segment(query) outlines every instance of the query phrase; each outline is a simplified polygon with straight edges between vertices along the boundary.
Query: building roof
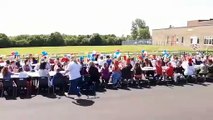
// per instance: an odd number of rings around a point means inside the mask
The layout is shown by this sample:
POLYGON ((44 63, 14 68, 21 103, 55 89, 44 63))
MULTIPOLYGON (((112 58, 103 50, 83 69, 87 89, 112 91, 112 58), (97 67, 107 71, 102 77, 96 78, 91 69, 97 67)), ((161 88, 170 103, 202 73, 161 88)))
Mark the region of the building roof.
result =
POLYGON ((195 20, 187 21, 187 26, 179 27, 171 27, 167 28, 153 29, 154 30, 161 30, 174 29, 189 28, 202 27, 209 26, 213 26, 213 18, 206 20, 195 20))
POLYGON ((154 29, 151 30, 163 30, 172 29, 176 29, 189 28, 193 28, 202 27, 213 26, 213 25, 205 25, 201 26, 196 26, 190 27, 186 26, 178 27, 164 28, 154 29))

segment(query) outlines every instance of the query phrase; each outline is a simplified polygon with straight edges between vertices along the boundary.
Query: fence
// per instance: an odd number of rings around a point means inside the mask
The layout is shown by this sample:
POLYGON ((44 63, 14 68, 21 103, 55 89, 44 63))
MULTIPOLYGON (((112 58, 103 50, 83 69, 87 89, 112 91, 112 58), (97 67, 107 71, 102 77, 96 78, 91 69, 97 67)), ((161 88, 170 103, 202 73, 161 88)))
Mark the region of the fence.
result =
POLYGON ((152 40, 150 39, 144 39, 142 40, 132 40, 122 41, 122 45, 152 45, 152 40))

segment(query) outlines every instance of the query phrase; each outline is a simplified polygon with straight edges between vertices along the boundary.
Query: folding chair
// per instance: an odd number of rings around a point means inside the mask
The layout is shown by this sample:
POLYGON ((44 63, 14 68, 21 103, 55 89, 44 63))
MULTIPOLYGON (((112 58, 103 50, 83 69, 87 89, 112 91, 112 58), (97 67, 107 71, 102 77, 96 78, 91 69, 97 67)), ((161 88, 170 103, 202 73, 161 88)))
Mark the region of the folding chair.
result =
POLYGON ((26 89, 26 95, 29 95, 30 91, 30 89, 28 87, 28 80, 27 82, 28 78, 19 78, 16 82, 17 86, 17 90, 19 93, 20 94, 23 89, 25 91, 26 89))
POLYGON ((12 96, 15 97, 16 97, 16 92, 17 92, 15 88, 17 87, 17 86, 14 81, 15 80, 12 79, 8 80, 3 80, 3 87, 2 92, 6 91, 8 93, 10 92, 8 90, 12 89, 12 96))
POLYGON ((40 77, 38 80, 37 93, 38 95, 39 93, 41 88, 43 88, 47 89, 49 95, 49 87, 50 89, 49 82, 49 78, 47 77, 40 77))
POLYGON ((3 97, 3 91, 4 93, 3 88, 3 82, 4 81, 0 80, 0 85, 1 93, 1 97, 3 97))
POLYGON ((57 89, 58 87, 60 91, 61 89, 63 94, 65 91, 65 78, 64 77, 59 79, 58 79, 54 81, 52 81, 53 85, 52 83, 53 90, 53 94, 55 94, 56 87, 57 89))

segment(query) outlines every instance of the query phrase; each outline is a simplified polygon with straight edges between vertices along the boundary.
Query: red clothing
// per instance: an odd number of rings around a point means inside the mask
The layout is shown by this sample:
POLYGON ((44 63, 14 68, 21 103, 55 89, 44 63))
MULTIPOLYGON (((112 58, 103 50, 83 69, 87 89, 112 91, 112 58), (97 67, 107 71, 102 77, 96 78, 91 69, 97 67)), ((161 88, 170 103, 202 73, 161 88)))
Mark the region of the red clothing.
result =
POLYGON ((69 59, 65 57, 63 58, 62 58, 61 62, 67 62, 65 63, 69 62, 69 59))
POLYGON ((174 68, 171 66, 170 65, 166 71, 167 76, 169 77, 173 77, 174 73, 174 68))
POLYGON ((163 71, 162 73, 162 66, 160 65, 161 66, 156 65, 156 74, 158 75, 162 75, 163 71))

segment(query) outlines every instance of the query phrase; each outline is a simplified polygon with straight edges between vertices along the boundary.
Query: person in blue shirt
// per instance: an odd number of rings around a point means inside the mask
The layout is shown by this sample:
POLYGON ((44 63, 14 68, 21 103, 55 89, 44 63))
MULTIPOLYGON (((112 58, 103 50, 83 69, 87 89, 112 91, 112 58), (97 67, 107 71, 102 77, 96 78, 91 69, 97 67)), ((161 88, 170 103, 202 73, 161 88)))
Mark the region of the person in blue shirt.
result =
MULTIPOLYGON (((12 75, 14 74, 10 72, 7 66, 3 68, 1 72, 2 72, 3 80, 6 81, 11 81, 14 83, 12 84, 16 84, 11 80, 11 75, 12 75)), ((7 97, 8 93, 7 91, 9 90, 5 89, 4 91, 4 95, 6 95, 7 97)))
POLYGON ((51 81, 53 86, 57 85, 61 85, 59 86, 63 87, 64 81, 63 80, 64 76, 60 73, 60 69, 58 69, 57 68, 56 73, 53 77, 51 81))
POLYGON ((3 79, 6 81, 10 80, 11 79, 11 75, 13 75, 13 73, 11 73, 8 69, 8 67, 4 67, 2 70, 3 79))
POLYGON ((112 63, 112 61, 109 55, 105 57, 107 58, 106 62, 108 65, 109 67, 112 63))

